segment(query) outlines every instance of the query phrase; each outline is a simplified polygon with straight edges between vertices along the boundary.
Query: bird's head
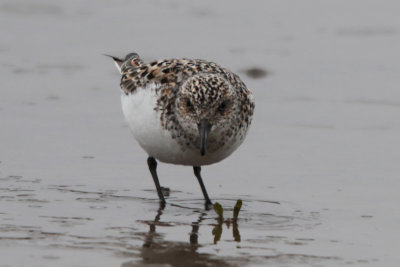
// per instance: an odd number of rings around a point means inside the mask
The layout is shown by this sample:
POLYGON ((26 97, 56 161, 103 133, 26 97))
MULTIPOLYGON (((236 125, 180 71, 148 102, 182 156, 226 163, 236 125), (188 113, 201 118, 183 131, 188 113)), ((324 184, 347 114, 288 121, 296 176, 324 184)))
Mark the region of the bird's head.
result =
POLYGON ((227 80, 220 75, 212 74, 200 74, 192 77, 185 81, 181 86, 175 103, 176 107, 177 118, 183 130, 188 136, 192 136, 191 140, 194 146, 199 148, 201 155, 205 156, 206 150, 214 150, 222 140, 218 140, 222 132, 229 130, 240 109, 240 104, 235 96, 235 91, 227 80))

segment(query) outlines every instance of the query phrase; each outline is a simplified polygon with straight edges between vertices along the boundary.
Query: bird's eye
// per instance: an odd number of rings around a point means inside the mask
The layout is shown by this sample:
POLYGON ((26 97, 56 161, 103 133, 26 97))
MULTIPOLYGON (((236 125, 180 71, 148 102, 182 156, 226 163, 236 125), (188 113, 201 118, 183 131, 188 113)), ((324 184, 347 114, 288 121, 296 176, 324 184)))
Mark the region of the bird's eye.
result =
POLYGON ((224 101, 219 105, 218 109, 220 112, 224 112, 226 110, 228 103, 228 101, 224 101))
POLYGON ((189 99, 186 99, 185 102, 186 107, 190 110, 193 110, 193 105, 189 99))

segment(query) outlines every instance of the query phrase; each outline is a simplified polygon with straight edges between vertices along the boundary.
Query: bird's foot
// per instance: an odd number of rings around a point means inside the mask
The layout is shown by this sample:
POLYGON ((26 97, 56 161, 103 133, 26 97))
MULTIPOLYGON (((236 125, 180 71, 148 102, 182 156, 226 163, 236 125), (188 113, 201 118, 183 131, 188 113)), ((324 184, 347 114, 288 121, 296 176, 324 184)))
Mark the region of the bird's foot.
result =
POLYGON ((211 210, 213 207, 213 202, 212 204, 211 199, 210 201, 209 199, 205 201, 205 210, 211 210))
POLYGON ((161 190, 164 196, 167 197, 170 195, 170 188, 161 186, 161 190))

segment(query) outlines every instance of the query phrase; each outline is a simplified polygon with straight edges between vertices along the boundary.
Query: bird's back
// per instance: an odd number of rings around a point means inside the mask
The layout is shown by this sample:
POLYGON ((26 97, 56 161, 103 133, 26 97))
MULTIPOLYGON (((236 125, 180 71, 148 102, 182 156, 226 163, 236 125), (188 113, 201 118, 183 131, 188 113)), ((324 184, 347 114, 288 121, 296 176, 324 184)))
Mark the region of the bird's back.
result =
POLYGON ((236 88, 244 93, 248 93, 249 92, 244 84, 237 75, 226 69, 221 67, 215 63, 198 59, 170 59, 155 61, 149 63, 145 63, 136 57, 125 61, 126 62, 121 69, 122 76, 121 79, 121 88, 126 93, 133 93, 138 88, 143 88, 150 83, 157 83, 161 86, 167 86, 170 88, 177 88, 186 80, 194 75, 211 73, 212 74, 218 74, 222 76, 236 88))

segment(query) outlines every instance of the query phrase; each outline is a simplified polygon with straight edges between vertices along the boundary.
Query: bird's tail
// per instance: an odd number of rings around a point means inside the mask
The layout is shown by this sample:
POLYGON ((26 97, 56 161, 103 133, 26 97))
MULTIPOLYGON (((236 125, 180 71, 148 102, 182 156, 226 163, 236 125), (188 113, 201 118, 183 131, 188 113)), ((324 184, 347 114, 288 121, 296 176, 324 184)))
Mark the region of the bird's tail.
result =
POLYGON ((120 58, 105 54, 105 56, 111 57, 113 60, 120 73, 124 72, 126 68, 133 67, 140 67, 144 62, 142 61, 137 53, 130 53, 126 55, 124 59, 120 59, 120 58))

